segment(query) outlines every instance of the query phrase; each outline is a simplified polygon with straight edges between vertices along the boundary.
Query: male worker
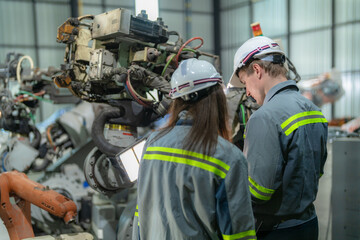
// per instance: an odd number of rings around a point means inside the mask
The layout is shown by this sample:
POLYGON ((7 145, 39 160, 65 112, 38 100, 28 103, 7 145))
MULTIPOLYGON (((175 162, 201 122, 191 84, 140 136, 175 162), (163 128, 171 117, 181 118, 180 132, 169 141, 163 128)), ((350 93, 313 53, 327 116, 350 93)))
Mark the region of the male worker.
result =
POLYGON ((237 50, 234 59, 234 72, 229 84, 236 85, 242 84, 246 86, 247 95, 253 97, 261 107, 251 115, 246 127, 244 153, 247 158, 249 166, 249 186, 252 198, 254 214, 256 221, 258 239, 278 239, 294 240, 299 239, 314 240, 318 238, 318 225, 317 218, 313 203, 316 197, 319 179, 323 172, 323 168, 327 155, 326 145, 327 137, 327 122, 319 108, 299 93, 295 82, 286 78, 287 70, 284 66, 286 59, 285 55, 276 42, 266 37, 260 36, 249 39, 237 50))

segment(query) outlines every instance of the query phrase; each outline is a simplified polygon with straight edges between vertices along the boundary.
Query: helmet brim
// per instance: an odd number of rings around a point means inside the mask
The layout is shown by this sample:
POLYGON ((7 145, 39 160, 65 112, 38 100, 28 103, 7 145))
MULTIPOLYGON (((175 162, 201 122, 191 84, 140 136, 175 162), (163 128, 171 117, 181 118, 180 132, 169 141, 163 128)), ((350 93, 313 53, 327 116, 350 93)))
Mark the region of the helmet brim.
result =
POLYGON ((241 84, 239 77, 236 74, 236 69, 233 73, 227 86, 227 88, 235 87, 240 88, 245 88, 245 86, 242 82, 241 84))

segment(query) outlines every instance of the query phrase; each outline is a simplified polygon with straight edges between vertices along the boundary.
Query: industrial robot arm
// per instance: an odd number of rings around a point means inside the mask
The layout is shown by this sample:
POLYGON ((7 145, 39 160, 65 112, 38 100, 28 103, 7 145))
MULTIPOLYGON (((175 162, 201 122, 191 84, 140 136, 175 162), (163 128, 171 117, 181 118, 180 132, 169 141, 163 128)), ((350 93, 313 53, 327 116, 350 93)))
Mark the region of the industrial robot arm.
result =
POLYGON ((1 198, 0 216, 4 223, 9 233, 10 239, 15 240, 32 237, 34 237, 34 234, 31 223, 31 215, 30 204, 33 204, 43 209, 56 216, 63 218, 66 224, 74 220, 76 216, 77 210, 75 203, 71 200, 56 192, 38 183, 31 180, 23 173, 13 171, 0 174, 0 188, 1 198), (16 202, 15 204, 11 204, 10 197, 14 197, 16 202))

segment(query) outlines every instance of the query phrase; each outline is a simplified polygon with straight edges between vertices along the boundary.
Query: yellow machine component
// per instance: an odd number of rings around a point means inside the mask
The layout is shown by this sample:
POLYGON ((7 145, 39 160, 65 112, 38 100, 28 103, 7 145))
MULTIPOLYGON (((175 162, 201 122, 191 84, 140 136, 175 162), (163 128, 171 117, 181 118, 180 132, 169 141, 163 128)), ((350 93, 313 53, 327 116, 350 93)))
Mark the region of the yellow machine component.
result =
POLYGON ((68 20, 64 22, 61 26, 58 27, 57 32, 57 42, 66 43, 70 42, 74 40, 74 35, 79 28, 73 25, 73 20, 74 19, 70 18, 68 20))
POLYGON ((63 74, 61 75, 59 75, 53 78, 53 80, 57 87, 61 88, 65 88, 69 87, 71 82, 71 78, 67 75, 63 74))
POLYGON ((155 48, 145 47, 144 50, 140 51, 136 51, 135 53, 131 52, 130 55, 130 62, 154 62, 161 53, 156 49, 155 48))
POLYGON ((91 41, 91 33, 89 29, 81 28, 80 29, 75 41, 76 47, 75 56, 75 60, 77 61, 81 61, 88 62, 90 61, 90 54, 91 48, 88 46, 90 41, 91 41))
POLYGON ((131 131, 133 129, 130 126, 117 124, 105 124, 105 128, 113 130, 127 131, 131 131))

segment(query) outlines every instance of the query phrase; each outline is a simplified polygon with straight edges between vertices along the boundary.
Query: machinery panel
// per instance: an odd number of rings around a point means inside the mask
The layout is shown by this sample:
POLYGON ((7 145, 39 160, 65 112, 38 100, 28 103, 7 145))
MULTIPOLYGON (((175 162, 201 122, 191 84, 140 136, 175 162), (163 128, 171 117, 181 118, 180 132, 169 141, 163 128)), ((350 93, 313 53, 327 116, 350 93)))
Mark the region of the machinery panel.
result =
POLYGON ((116 9, 96 16, 95 15, 92 36, 95 39, 108 39, 112 38, 126 34, 129 34, 130 29, 130 25, 131 13, 128 9, 116 9))
POLYGON ((333 143, 333 165, 332 194, 331 198, 332 204, 332 239, 340 239, 347 240, 360 239, 360 193, 358 183, 360 180, 360 139, 356 138, 342 138, 338 139, 335 139, 333 143))

